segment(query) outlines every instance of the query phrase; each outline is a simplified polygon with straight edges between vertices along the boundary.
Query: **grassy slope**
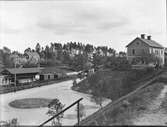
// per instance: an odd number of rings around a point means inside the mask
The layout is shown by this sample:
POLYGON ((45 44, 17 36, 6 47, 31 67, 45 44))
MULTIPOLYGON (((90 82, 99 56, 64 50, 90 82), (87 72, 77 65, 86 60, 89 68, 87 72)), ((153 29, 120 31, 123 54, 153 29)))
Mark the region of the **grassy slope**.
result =
POLYGON ((141 114, 148 111, 148 106, 160 93, 163 88, 164 83, 154 83, 154 84, 140 91, 139 93, 132 97, 127 100, 130 103, 127 105, 124 104, 126 103, 123 103, 119 105, 115 108, 106 114, 106 116, 105 121, 102 117, 97 120, 99 125, 133 125, 133 119, 137 118, 141 114))
POLYGON ((72 89, 76 90, 81 92, 88 93, 88 91, 93 91, 93 86, 97 84, 99 81, 103 79, 104 81, 105 89, 105 93, 104 97, 110 98, 113 100, 115 100, 128 93, 132 91, 138 87, 139 87, 139 84, 135 82, 139 80, 140 80, 146 77, 151 74, 152 73, 150 73, 143 71, 120 71, 102 70, 104 71, 100 71, 91 76, 79 83, 76 87, 72 87, 72 89))

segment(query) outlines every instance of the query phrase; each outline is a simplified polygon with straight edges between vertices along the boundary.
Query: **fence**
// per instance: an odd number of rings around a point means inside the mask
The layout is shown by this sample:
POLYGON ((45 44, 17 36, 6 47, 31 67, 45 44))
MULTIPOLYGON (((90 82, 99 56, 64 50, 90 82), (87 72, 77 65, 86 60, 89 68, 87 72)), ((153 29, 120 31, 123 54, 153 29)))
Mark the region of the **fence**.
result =
POLYGON ((38 126, 40 127, 44 126, 44 125, 58 116, 63 113, 67 110, 69 109, 76 104, 77 104, 77 113, 78 127, 79 125, 80 120, 79 113, 79 102, 84 98, 80 98, 80 99, 76 101, 66 108, 57 114, 52 117, 46 121, 44 122, 40 125, 38 126))

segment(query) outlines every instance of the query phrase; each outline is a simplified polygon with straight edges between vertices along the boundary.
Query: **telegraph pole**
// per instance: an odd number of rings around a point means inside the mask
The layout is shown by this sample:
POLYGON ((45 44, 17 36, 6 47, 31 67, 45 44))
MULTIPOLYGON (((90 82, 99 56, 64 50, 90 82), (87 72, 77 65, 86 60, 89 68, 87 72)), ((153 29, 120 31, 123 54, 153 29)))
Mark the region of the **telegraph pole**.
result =
MULTIPOLYGON (((15 89, 14 87, 14 92, 16 92, 16 86, 17 82, 16 79, 17 81, 16 73, 15 71, 14 79, 15 89)), ((18 57, 16 57, 15 64, 15 70, 16 68, 16 63, 18 59, 18 57)))
MULTIPOLYGON (((14 92, 16 92, 16 73, 15 71, 14 82, 15 85, 14 92)), ((16 68, 16 60, 15 62, 15 70, 16 68)))

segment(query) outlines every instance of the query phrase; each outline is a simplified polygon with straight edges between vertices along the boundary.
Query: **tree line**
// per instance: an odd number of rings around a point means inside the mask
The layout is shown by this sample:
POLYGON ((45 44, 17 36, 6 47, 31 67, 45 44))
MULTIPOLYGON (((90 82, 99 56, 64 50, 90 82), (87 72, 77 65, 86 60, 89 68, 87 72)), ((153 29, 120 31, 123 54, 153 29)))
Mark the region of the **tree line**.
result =
MULTIPOLYGON (((109 57, 114 57, 117 55, 116 50, 107 46, 96 46, 89 44, 84 44, 80 42, 69 42, 65 44, 57 43, 50 43, 50 45, 42 46, 38 43, 36 45, 34 48, 34 49, 29 47, 24 50, 24 53, 21 53, 17 51, 12 51, 7 47, 3 47, 3 49, 0 49, 0 60, 2 64, 6 67, 14 67, 15 59, 16 61, 15 56, 19 57, 23 62, 21 62, 23 67, 28 67, 37 66, 36 64, 34 65, 29 63, 25 60, 25 53, 29 52, 31 53, 36 52, 39 57, 40 58, 38 62, 40 65, 41 66, 49 66, 62 65, 64 64, 75 68, 76 69, 80 70, 85 68, 85 63, 90 62, 95 65, 100 65, 104 63, 109 57)), ((124 56, 127 54, 124 52, 119 52, 119 56, 124 56)))

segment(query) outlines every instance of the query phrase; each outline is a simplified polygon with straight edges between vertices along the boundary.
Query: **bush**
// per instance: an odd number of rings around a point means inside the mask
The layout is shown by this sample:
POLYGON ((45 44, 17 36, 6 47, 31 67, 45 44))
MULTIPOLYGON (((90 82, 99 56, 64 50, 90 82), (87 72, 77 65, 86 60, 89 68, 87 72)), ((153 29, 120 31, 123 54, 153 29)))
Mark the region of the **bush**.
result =
POLYGON ((131 69, 131 66, 128 61, 125 57, 112 57, 108 59, 106 63, 105 61, 106 64, 105 65, 106 68, 110 68, 114 70, 122 70, 123 71, 131 69))

